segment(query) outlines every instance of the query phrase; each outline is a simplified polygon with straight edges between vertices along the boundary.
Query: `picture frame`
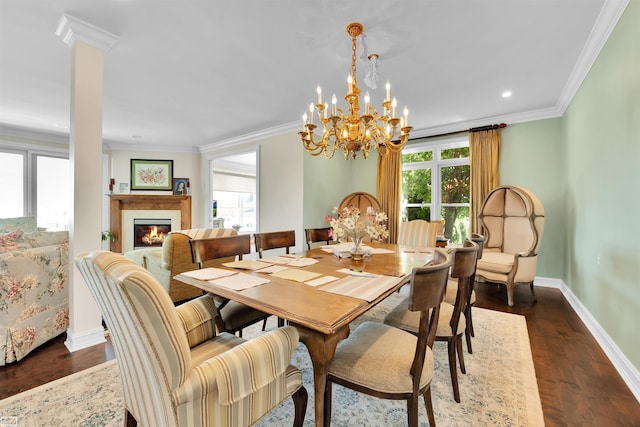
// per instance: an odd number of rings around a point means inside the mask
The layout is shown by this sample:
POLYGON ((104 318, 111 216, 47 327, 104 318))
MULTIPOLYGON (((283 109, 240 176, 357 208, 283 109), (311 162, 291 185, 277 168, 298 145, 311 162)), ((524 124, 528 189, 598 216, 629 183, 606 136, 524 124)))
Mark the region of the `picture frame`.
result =
POLYGON ((118 189, 118 194, 129 194, 129 187, 130 183, 128 182, 119 182, 118 189))
POLYGON ((189 186, 189 178, 173 178, 173 194, 176 195, 188 195, 189 186))
POLYGON ((131 183, 130 190, 165 190, 172 191, 173 187, 173 160, 157 160, 131 159, 131 183))

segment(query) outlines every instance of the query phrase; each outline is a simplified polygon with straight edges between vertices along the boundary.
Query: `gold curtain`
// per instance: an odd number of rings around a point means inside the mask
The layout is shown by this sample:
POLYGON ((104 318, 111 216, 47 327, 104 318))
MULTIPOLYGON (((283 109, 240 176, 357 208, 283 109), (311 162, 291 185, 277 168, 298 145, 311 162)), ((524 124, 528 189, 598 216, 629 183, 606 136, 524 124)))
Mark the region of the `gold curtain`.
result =
POLYGON ((378 161, 377 186, 376 189, 377 193, 377 197, 381 205, 381 209, 388 215, 389 243, 396 243, 397 239, 400 220, 401 174, 401 152, 389 152, 385 157, 379 156, 378 161))
POLYGON ((470 204, 470 228, 472 233, 481 233, 481 226, 478 217, 483 202, 489 192, 496 187, 500 185, 499 166, 500 136, 500 129, 490 129, 492 130, 469 132, 470 161, 470 169, 471 173, 470 186, 471 197, 470 204))

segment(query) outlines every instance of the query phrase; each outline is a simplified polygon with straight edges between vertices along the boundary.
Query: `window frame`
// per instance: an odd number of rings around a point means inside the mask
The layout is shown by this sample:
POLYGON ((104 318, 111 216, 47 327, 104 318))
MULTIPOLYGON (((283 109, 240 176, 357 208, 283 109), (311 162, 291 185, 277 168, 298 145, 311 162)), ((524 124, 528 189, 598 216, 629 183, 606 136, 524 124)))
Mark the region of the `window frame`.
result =
POLYGON ((432 160, 426 161, 406 163, 402 162, 401 173, 408 170, 418 170, 431 168, 431 203, 405 203, 404 191, 401 188, 401 204, 400 209, 403 220, 406 220, 406 209, 409 207, 430 208, 430 220, 439 220, 441 216, 442 207, 468 207, 470 210, 470 203, 443 203, 441 187, 442 181, 442 169, 446 167, 461 166, 470 166, 470 157, 447 159, 442 159, 442 150, 469 147, 469 143, 468 138, 462 138, 458 137, 445 140, 441 140, 433 142, 422 141, 407 145, 402 151, 402 155, 411 154, 428 151, 432 151, 432 160))
POLYGON ((52 147, 47 149, 35 146, 20 144, 16 144, 4 141, 0 141, 0 152, 15 154, 19 154, 23 156, 23 216, 32 216, 37 218, 37 157, 50 157, 70 160, 70 158, 68 150, 58 149, 52 147))

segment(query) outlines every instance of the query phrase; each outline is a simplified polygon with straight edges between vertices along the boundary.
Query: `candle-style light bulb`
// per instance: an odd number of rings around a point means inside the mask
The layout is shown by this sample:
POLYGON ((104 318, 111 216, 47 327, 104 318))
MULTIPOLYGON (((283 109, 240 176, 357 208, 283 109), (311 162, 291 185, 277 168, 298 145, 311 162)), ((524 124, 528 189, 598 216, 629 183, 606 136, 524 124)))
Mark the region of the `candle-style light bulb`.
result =
POLYGON ((312 124, 313 124, 314 107, 313 103, 310 103, 309 108, 310 115, 309 118, 309 123, 312 124))
POLYGON ((390 99, 390 89, 391 85, 390 85, 389 81, 387 81, 385 86, 386 90, 386 101, 389 101, 390 99))
POLYGON ((391 104, 392 106, 392 118, 396 118, 396 111, 397 101, 395 97, 394 97, 391 104))
POLYGON ((306 130, 305 126, 307 122, 307 115, 305 112, 302 116, 302 131, 304 131, 306 130))
POLYGON ((348 94, 352 94, 353 90, 353 79, 351 75, 349 75, 347 79, 348 85, 348 94))
POLYGON ((326 103, 324 103, 324 116, 325 120, 327 118, 328 110, 328 104, 326 103))
POLYGON ((318 84, 317 88, 318 102, 318 104, 322 104, 322 91, 320 86, 318 84))
POLYGON ((404 115, 404 126, 407 127, 408 125, 408 117, 409 111, 407 107, 405 106, 403 111, 404 115))
POLYGON ((369 114, 370 98, 370 94, 369 96, 368 90, 365 94, 364 101, 365 99, 365 114, 369 114))
POLYGON ((336 109, 337 99, 335 94, 333 94, 332 97, 332 116, 336 116, 336 109))

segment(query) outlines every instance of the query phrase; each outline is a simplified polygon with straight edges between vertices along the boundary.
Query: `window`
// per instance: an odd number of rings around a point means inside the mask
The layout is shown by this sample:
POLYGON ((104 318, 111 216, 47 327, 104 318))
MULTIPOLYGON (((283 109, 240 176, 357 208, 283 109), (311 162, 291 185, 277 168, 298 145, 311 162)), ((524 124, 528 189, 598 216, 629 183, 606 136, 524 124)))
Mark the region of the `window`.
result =
POLYGON ((216 218, 224 218, 224 228, 234 228, 243 234, 257 231, 257 197, 256 163, 257 153, 254 151, 249 153, 229 156, 218 158, 212 161, 212 199, 217 205, 216 218))
POLYGON ((470 174, 469 149, 467 140, 457 140, 446 143, 435 144, 431 143, 415 144, 405 148, 402 157, 402 201, 401 212, 403 221, 408 221, 416 219, 432 220, 445 219, 445 237, 456 243, 461 243, 468 237, 469 229, 470 174))
POLYGON ((38 226, 49 230, 65 230, 69 229, 70 191, 70 182, 69 161, 67 155, 5 148, 0 148, 0 181, 2 185, 0 189, 0 198, 4 201, 0 206, 0 217, 36 216, 38 226))

